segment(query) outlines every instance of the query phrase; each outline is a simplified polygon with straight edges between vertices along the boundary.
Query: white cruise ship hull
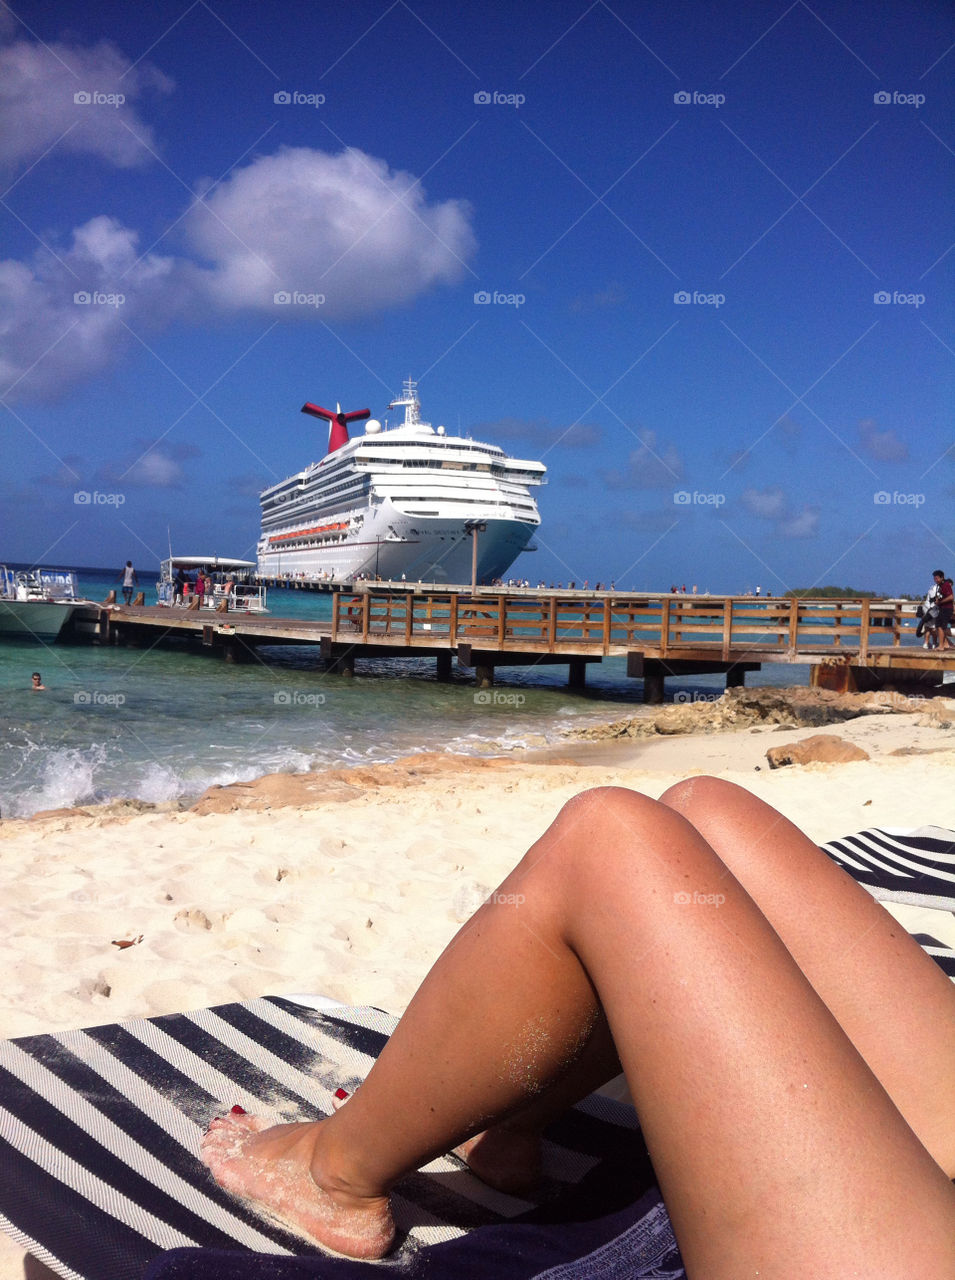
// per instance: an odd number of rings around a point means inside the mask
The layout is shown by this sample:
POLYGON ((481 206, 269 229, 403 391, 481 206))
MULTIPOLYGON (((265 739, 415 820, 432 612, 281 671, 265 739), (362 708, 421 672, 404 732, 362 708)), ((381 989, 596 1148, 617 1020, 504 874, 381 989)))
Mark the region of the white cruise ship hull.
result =
MULTIPOLYGON (((277 548, 264 537, 259 547, 258 569, 261 576, 323 576, 347 581, 362 577, 400 582, 402 575, 411 582, 462 584, 471 582, 473 542, 461 519, 405 515, 385 501, 369 513, 367 509, 357 514, 365 515, 358 532, 347 531, 343 541, 322 547, 297 549, 277 548)), ((484 582, 503 577, 519 554, 524 550, 538 526, 513 519, 492 517, 485 520, 486 529, 478 534, 477 580, 484 582)), ((336 517, 339 522, 353 524, 346 512, 336 517)))
POLYGON ((388 407, 405 409, 404 424, 387 430, 365 410, 343 413, 307 403, 302 411, 329 421, 329 449, 322 459, 262 492, 262 528, 257 557, 259 574, 277 578, 299 575, 343 581, 373 579, 443 584, 469 584, 476 545, 476 580, 484 584, 504 577, 541 522, 530 488, 545 483, 546 466, 537 461, 511 458, 500 447, 447 432, 421 420, 414 380, 407 379, 403 396, 388 407), (350 439, 347 424, 365 421, 363 434, 350 439))

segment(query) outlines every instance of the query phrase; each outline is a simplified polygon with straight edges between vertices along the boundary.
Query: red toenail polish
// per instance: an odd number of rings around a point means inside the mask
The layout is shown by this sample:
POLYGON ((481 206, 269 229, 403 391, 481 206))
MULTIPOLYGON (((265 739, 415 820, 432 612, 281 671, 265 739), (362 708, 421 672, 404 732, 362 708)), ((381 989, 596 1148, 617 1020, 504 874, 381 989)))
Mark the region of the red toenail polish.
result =
POLYGON ((247 1114, 244 1108, 237 1104, 231 1108, 231 1114, 240 1114, 242 1115, 247 1114))
POLYGON ((344 1100, 348 1099, 350 1095, 344 1089, 340 1087, 335 1092, 335 1097, 340 1100, 344 1100))

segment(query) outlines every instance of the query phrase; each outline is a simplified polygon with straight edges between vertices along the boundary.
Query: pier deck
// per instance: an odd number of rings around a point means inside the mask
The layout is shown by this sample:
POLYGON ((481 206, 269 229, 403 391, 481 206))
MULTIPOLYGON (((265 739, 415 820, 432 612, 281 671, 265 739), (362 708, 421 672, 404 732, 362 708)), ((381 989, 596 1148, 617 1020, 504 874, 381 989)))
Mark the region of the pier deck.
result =
POLYGON ((914 636, 913 617, 902 602, 861 599, 815 599, 521 592, 384 590, 374 587, 332 596, 332 620, 313 620, 176 608, 110 606, 88 611, 78 618, 77 635, 107 643, 152 644, 180 637, 238 660, 263 645, 312 645, 339 672, 353 675, 355 660, 367 657, 435 656, 440 677, 448 677, 453 657, 485 687, 493 682, 495 666, 569 665, 571 686, 584 684, 586 664, 608 657, 625 657, 629 676, 643 679, 646 701, 662 701, 665 678, 707 673, 725 673, 728 684, 742 684, 745 672, 766 662, 811 665, 813 684, 838 690, 876 688, 892 680, 940 684, 946 671, 955 672, 955 652, 926 650, 914 636))

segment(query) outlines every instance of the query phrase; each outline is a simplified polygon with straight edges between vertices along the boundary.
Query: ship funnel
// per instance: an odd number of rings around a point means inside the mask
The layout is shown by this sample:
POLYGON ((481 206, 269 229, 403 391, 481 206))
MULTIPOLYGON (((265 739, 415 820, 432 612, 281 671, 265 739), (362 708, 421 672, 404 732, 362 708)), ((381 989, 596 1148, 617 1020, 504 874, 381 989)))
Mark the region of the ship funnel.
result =
POLYGON ((347 443, 349 439, 347 424, 352 421, 362 420, 370 417, 370 409, 345 413, 341 412, 340 405, 336 405, 337 411, 333 412, 316 405, 306 402, 303 406, 301 412, 327 420, 330 424, 327 456, 347 443))

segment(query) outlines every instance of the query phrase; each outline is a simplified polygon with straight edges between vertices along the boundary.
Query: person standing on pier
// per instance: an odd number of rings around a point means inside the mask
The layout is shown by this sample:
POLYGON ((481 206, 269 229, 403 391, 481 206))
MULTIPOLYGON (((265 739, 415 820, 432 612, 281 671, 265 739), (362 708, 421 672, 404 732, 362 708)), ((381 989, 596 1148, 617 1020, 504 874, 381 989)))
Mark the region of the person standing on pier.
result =
POLYGON ((940 651, 953 648, 951 641, 950 630, 955 614, 955 597, 953 597, 953 582, 951 578, 946 577, 943 570, 937 568, 933 573, 934 585, 934 606, 938 612, 934 622, 936 646, 940 651))
POLYGON ((125 605, 129 606, 131 603, 134 589, 138 584, 138 579, 131 560, 127 560, 125 567, 120 572, 117 576, 117 581, 121 576, 122 580, 122 589, 125 605))

